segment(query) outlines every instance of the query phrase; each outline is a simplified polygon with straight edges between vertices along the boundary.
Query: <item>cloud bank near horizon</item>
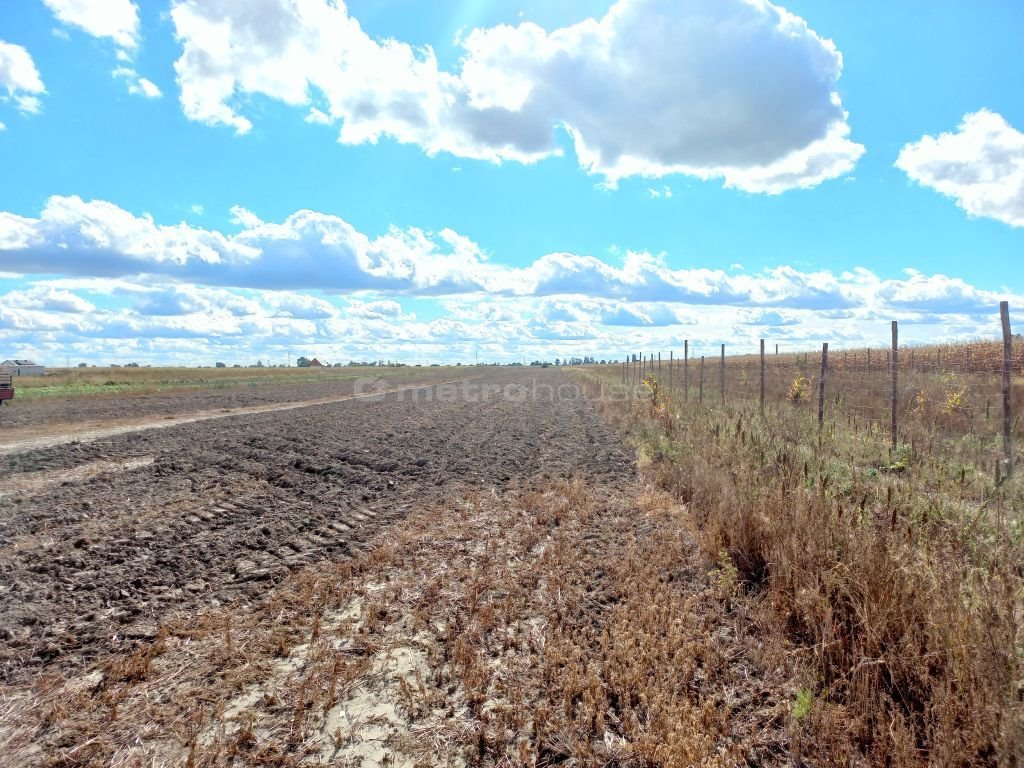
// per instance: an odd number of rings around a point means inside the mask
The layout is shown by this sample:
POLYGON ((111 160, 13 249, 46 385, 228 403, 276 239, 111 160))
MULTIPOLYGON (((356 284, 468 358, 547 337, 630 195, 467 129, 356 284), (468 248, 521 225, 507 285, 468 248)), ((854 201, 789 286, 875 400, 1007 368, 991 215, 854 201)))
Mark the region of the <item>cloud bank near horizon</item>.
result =
POLYGON ((132 351, 155 362, 190 360, 200 354, 247 359, 286 349, 313 349, 329 359, 380 357, 384 348, 396 356, 434 360, 480 351, 502 360, 585 353, 622 354, 621 349, 657 343, 667 348, 685 338, 754 344, 759 335, 803 346, 821 337, 824 318, 834 345, 878 344, 872 335, 891 318, 916 322, 922 338, 991 335, 998 300, 1024 305, 1024 295, 981 289, 959 278, 907 269, 899 279, 885 279, 868 269, 804 271, 785 264, 758 272, 668 266, 666 255, 629 251, 614 263, 590 254, 548 253, 518 267, 495 262, 482 246, 449 228, 437 232, 395 227, 380 235, 364 234, 340 217, 306 210, 271 223, 236 205, 231 214, 240 231, 228 233, 182 223, 166 225, 108 202, 54 195, 35 218, 0 211, 0 269, 10 288, 0 296, 0 338, 7 347, 29 355, 77 354, 90 361, 132 351))

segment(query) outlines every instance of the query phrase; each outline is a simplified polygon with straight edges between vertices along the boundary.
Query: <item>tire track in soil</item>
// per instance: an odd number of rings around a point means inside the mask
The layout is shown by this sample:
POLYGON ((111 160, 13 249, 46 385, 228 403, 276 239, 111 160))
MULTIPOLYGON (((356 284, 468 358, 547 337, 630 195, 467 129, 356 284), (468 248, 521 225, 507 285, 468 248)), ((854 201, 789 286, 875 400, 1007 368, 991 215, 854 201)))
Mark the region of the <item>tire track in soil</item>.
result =
MULTIPOLYGON (((108 653, 126 653, 155 637, 166 611, 252 605, 293 569, 346 557, 366 547, 382 531, 417 507, 447 501, 462 487, 501 488, 539 474, 621 479, 632 472, 630 458, 588 401, 554 398, 543 390, 529 403, 501 397, 429 397, 436 385, 421 397, 396 391, 381 399, 348 399, 175 424, 162 429, 116 435, 84 445, 54 447, 33 453, 32 466, 66 467, 87 460, 124 461, 141 456, 154 456, 152 464, 87 477, 0 504, 0 678, 9 683, 26 683, 43 670, 55 669, 66 675, 108 653)), ((560 372, 508 372, 490 381, 528 384, 533 376, 556 385, 564 380, 560 372)))
POLYGON ((151 455, 119 461, 96 461, 80 465, 71 469, 47 470, 30 473, 19 473, 0 479, 0 501, 13 496, 30 496, 40 492, 53 485, 81 482, 106 472, 127 471, 151 464, 155 460, 151 455))

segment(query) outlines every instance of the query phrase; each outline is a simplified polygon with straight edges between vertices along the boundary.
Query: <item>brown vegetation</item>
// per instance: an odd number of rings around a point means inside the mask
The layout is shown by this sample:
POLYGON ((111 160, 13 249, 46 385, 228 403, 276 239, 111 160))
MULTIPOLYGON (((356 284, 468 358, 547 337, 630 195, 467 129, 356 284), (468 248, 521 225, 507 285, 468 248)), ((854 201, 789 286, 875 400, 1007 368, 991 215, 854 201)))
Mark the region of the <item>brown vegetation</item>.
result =
MULTIPOLYGON (((852 384, 850 368, 828 379, 829 416, 819 431, 815 409, 800 405, 808 398, 782 395, 783 381, 794 391, 791 371, 778 377, 765 416, 759 415, 756 387, 745 396, 735 387, 723 403, 685 401, 677 388, 650 402, 650 386, 636 399, 604 399, 604 415, 632 435, 657 483, 688 504, 706 554, 720 553, 735 569, 743 590, 758 602, 757 617, 792 644, 806 671, 807 685, 798 702, 815 755, 826 762, 905 766, 1018 764, 1024 752, 1024 672, 1021 621, 1024 596, 1024 559, 1020 515, 1024 507, 1024 483, 992 474, 998 446, 978 438, 976 421, 964 417, 974 380, 914 372, 912 382, 920 396, 902 406, 900 445, 893 453, 884 430, 859 424, 849 402, 866 396, 852 384)), ((593 393, 612 389, 617 371, 607 369, 580 376, 593 393)), ((739 381, 740 361, 729 370, 739 381)), ((1001 412, 989 416, 1001 426, 1001 412)))

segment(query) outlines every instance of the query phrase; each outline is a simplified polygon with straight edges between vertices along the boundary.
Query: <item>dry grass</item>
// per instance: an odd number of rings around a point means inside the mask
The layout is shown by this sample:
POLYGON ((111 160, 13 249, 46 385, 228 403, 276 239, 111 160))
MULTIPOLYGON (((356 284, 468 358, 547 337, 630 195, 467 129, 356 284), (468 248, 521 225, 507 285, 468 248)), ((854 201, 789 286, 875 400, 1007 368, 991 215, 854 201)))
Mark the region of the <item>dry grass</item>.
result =
MULTIPOLYGON (((964 461, 978 452, 969 429, 962 429, 952 413, 906 411, 905 442, 891 455, 885 433, 859 427, 853 419, 830 418, 821 432, 811 409, 793 403, 773 404, 761 418, 755 397, 727 397, 726 402, 684 403, 677 390, 652 404, 647 387, 635 400, 602 402, 606 417, 631 433, 652 478, 691 507, 704 551, 733 565, 740 586, 762 605, 757 617, 796 649, 809 683, 794 707, 805 725, 804 746, 825 763, 900 766, 1019 765, 1024 757, 1024 637, 1020 628, 1024 611, 1023 480, 997 482, 987 468, 964 461)), ((615 381, 617 370, 584 374, 579 378, 593 393, 615 381)), ((945 381, 938 377, 917 384, 926 393, 944 392, 945 381)))
POLYGON ((472 492, 441 508, 416 512, 367 552, 347 563, 326 564, 296 573, 261 604, 167 623, 157 641, 127 657, 106 660, 81 679, 45 679, 18 696, 20 713, 7 712, 4 751, 15 765, 78 766, 290 766, 328 762, 339 765, 691 765, 782 764, 803 727, 793 717, 792 658, 748 619, 751 607, 738 596, 733 572, 722 564, 711 567, 700 556, 686 525, 686 511, 666 494, 638 488, 589 488, 579 481, 543 485, 504 495, 472 492))

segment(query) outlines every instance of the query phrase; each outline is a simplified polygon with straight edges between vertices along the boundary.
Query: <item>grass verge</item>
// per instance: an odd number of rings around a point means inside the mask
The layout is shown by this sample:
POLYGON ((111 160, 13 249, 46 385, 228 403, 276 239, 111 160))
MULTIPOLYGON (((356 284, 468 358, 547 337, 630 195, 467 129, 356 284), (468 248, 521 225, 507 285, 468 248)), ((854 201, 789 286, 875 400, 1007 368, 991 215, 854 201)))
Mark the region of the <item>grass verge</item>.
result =
MULTIPOLYGON (((738 588, 759 605, 755 619, 799 659, 807 682, 794 703, 794 715, 817 759, 829 764, 994 766, 1020 764, 1024 755, 1024 642, 1020 622, 1024 611, 1024 547, 1021 540, 1024 487, 1020 479, 997 481, 943 454, 902 447, 890 457, 879 436, 832 424, 822 431, 804 408, 770 408, 763 418, 750 402, 704 405, 669 396, 652 382, 635 399, 599 401, 606 418, 632 437, 649 478, 689 506, 703 551, 734 570, 738 588)), ((617 372, 579 374, 578 379, 594 396, 615 382, 617 372)))

